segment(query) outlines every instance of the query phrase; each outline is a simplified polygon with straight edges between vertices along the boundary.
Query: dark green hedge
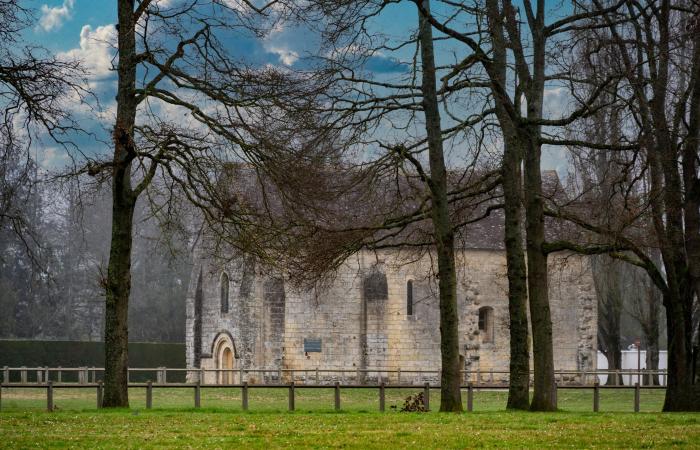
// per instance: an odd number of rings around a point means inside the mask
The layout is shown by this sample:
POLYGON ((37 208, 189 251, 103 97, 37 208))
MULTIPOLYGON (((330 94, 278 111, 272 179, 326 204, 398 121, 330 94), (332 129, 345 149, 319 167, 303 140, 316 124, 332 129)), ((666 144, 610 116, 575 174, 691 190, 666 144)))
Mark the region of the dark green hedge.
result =
MULTIPOLYGON (((0 367, 104 367, 104 343, 100 342, 5 340, 0 340, 0 367)), ((153 367, 185 368, 185 343, 129 343, 129 355, 130 367, 136 368, 153 367)), ((132 381, 141 381, 154 378, 153 374, 145 374, 131 375, 132 381)), ((185 374, 181 376, 169 376, 168 381, 181 381, 185 374)), ((66 374, 63 379, 69 382, 73 377, 66 374)), ((35 379, 35 374, 29 374, 31 379, 35 379)), ((19 374, 12 374, 12 378, 19 377, 19 374)))

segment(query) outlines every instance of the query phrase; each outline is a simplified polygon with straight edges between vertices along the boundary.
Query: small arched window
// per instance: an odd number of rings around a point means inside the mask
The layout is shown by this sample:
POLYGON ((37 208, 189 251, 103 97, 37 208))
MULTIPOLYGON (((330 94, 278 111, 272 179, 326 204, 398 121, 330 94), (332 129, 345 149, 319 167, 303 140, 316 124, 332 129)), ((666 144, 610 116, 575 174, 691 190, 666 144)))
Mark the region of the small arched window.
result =
POLYGON ((223 272, 221 278, 221 284, 220 288, 221 298, 221 313, 229 313, 229 278, 226 272, 223 272))
POLYGON ((480 333, 482 337, 482 343, 492 343, 494 340, 493 307, 485 306, 479 309, 479 316, 478 325, 480 333))
POLYGON ((412 316, 414 312, 413 293, 413 281, 408 279, 406 287, 406 313, 408 316, 412 316))

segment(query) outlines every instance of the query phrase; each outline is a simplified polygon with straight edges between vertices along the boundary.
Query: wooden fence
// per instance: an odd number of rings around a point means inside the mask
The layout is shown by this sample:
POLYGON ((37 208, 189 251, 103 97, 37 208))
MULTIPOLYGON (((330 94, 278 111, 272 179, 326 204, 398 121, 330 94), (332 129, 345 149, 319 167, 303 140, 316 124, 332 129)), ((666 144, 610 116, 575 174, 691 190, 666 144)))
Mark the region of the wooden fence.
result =
MULTIPOLYGON (((157 367, 153 368, 129 368, 128 372, 129 382, 137 381, 173 385, 187 381, 194 382, 199 381, 201 385, 217 384, 246 383, 250 385, 298 382, 327 386, 331 386, 335 383, 346 385, 353 381, 356 385, 370 383, 374 385, 382 382, 403 385, 408 381, 429 382, 437 383, 441 377, 440 370, 410 370, 377 368, 373 369, 326 369, 322 368, 304 369, 191 369, 157 367), (212 383, 206 381, 213 378, 212 383)), ((94 367, 76 367, 70 368, 52 367, 3 367, 2 372, 2 383, 6 385, 18 383, 22 384, 33 383, 39 384, 49 382, 79 384, 96 383, 103 379, 104 368, 94 367)), ((599 376, 609 376, 615 387, 622 380, 625 385, 654 385, 654 379, 666 381, 666 370, 641 370, 627 369, 622 370, 570 371, 563 370, 555 371, 555 380, 561 386, 590 386, 600 381, 599 376)), ((477 387, 488 385, 507 386, 509 371, 461 371, 461 382, 465 385, 471 384, 477 387)))
MULTIPOLYGON (((425 408, 430 411, 430 389, 440 389, 440 385, 432 385, 428 383, 421 385, 410 384, 402 385, 397 384, 387 385, 383 381, 376 385, 341 385, 338 381, 331 385, 310 385, 306 384, 298 385, 293 382, 286 384, 251 385, 246 382, 239 384, 223 384, 203 385, 199 383, 172 383, 154 384, 150 381, 146 383, 130 383, 128 388, 144 388, 146 392, 146 408, 150 410, 153 406, 153 388, 174 388, 193 389, 193 403, 195 408, 201 408, 201 390, 205 388, 210 389, 222 388, 241 389, 241 404, 244 411, 249 409, 249 390, 257 388, 278 389, 288 389, 288 411, 295 411, 295 389, 334 389, 334 410, 341 410, 341 389, 377 389, 379 398, 379 412, 385 412, 385 393, 387 389, 411 389, 422 388, 425 408)), ((0 384, 0 410, 2 410, 2 390, 17 388, 46 388, 46 407, 49 412, 54 411, 54 389, 66 388, 96 389, 96 407, 101 409, 104 389, 102 382, 77 384, 73 383, 56 383, 49 381, 45 383, 18 383, 0 384)), ((633 386, 602 386, 597 382, 590 386, 561 386, 555 385, 555 405, 557 401, 557 394, 560 389, 587 389, 593 391, 592 409, 595 413, 599 411, 601 389, 634 389, 634 397, 633 410, 638 413, 640 409, 640 395, 641 389, 666 389, 662 386, 648 386, 642 387, 638 382, 633 386)), ((508 390, 507 386, 499 385, 485 385, 476 386, 470 383, 460 388, 467 390, 467 411, 473 411, 474 401, 474 391, 483 389, 492 390, 508 390)))

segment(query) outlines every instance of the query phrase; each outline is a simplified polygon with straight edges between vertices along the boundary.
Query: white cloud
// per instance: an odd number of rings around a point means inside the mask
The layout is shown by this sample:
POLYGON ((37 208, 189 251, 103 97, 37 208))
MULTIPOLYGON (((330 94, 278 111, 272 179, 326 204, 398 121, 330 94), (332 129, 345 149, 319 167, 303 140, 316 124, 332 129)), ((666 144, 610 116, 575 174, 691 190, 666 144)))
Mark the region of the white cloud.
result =
POLYGON ((39 164, 41 168, 50 170, 58 168, 63 168, 69 163, 70 159, 69 155, 62 149, 55 147, 47 147, 41 154, 39 164))
POLYGON ((112 64, 112 60, 115 50, 117 35, 115 27, 112 25, 99 26, 93 31, 91 25, 84 25, 81 30, 79 47, 60 54, 59 56, 69 59, 74 59, 82 61, 85 66, 89 71, 93 78, 103 78, 109 75, 112 64))
POLYGON ((554 87, 545 89, 543 103, 543 112, 545 117, 552 118, 559 118, 564 116, 570 109, 569 105, 572 99, 568 89, 561 87, 554 87))
POLYGON ((44 31, 48 32, 60 29, 63 26, 64 22, 70 19, 72 15, 72 11, 74 7, 74 0, 64 0, 62 6, 50 7, 46 4, 42 5, 41 10, 41 16, 39 20, 39 27, 44 31))
POLYGON ((293 64, 299 59, 299 55, 297 52, 290 49, 273 45, 265 45, 266 50, 270 52, 278 55, 281 63, 287 66, 291 66, 293 64))

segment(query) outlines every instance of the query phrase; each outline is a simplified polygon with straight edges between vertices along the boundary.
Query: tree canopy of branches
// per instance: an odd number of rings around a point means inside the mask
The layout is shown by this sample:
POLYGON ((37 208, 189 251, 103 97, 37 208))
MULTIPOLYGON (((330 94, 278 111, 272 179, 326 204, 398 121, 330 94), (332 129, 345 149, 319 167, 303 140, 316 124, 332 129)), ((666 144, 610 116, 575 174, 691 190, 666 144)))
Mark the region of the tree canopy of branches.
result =
POLYGON ((67 145, 67 135, 80 129, 67 109, 68 101, 81 100, 89 93, 83 89, 84 73, 79 62, 58 58, 42 48, 25 43, 21 37, 21 32, 33 23, 32 11, 24 6, 19 0, 2 0, 0 4, 0 207, 0 225, 9 228, 23 240, 27 249, 36 260, 37 238, 23 212, 23 205, 32 191, 35 180, 36 162, 30 158, 29 148, 38 134, 47 133, 52 140, 60 144, 67 145))
MULTIPOLYGON (((273 155, 262 151, 249 124, 259 111, 276 111, 274 93, 303 102, 307 95, 301 91, 307 84, 277 69, 247 65, 239 55, 230 55, 225 42, 237 33, 263 34, 274 22, 273 2, 258 6, 256 2, 242 1, 240 5, 227 2, 192 1, 169 4, 148 0, 118 0, 117 5, 117 94, 116 120, 112 131, 113 153, 105 159, 92 159, 82 171, 95 176, 108 175, 111 180, 113 197, 111 246, 106 278, 105 341, 105 384, 104 407, 128 406, 127 376, 128 306, 131 283, 131 263, 134 209, 138 198, 149 189, 160 190, 161 206, 177 195, 184 197, 200 210, 206 222, 225 228, 233 243, 249 252, 254 252, 259 241, 252 238, 244 242, 242 236, 252 236, 244 231, 253 225, 253 218, 221 182, 230 163, 244 161, 259 170, 276 161, 273 155), (167 119, 167 115, 155 113, 158 106, 189 118, 189 123, 167 119)), ((304 130, 301 121, 295 129, 304 130)))

